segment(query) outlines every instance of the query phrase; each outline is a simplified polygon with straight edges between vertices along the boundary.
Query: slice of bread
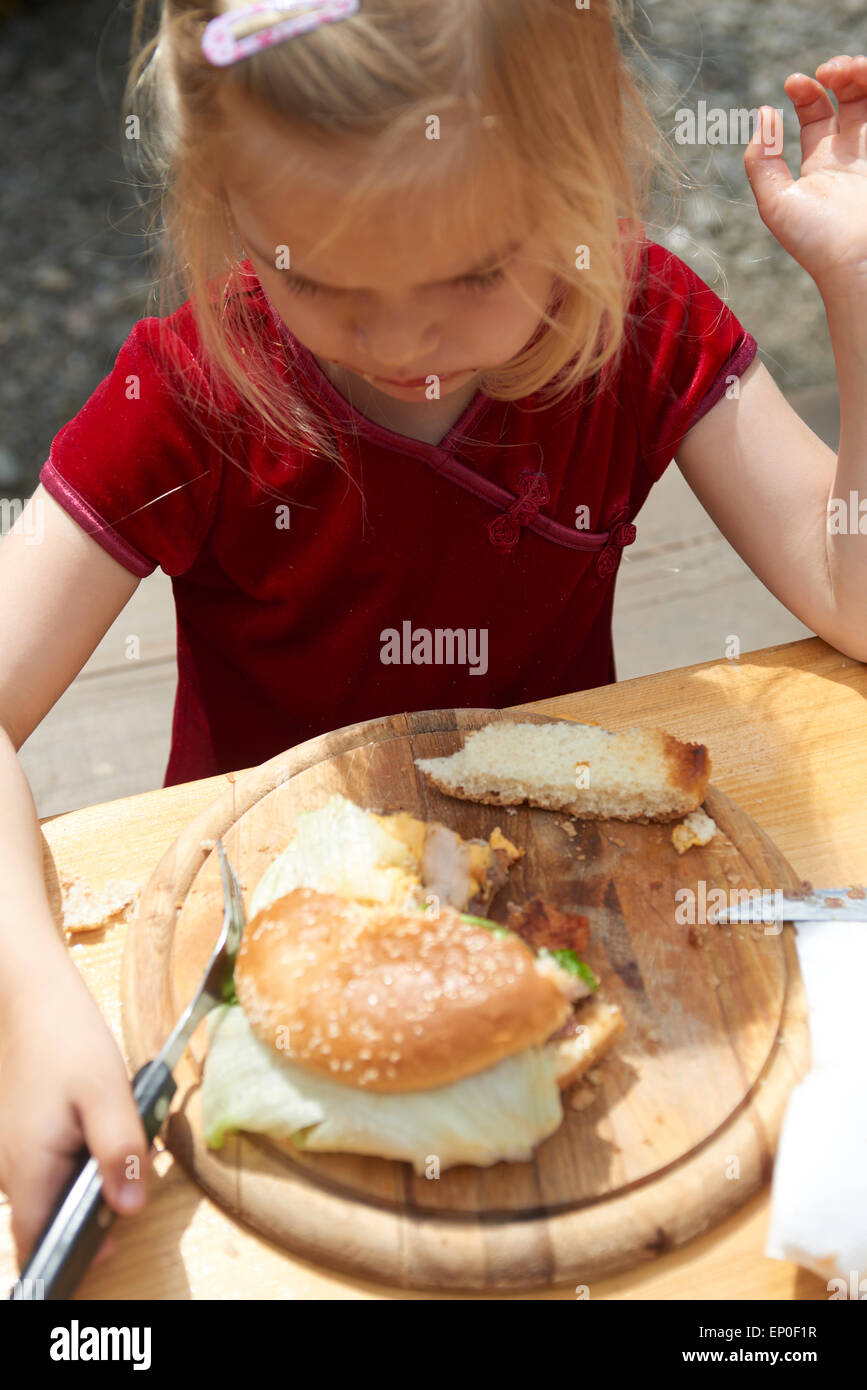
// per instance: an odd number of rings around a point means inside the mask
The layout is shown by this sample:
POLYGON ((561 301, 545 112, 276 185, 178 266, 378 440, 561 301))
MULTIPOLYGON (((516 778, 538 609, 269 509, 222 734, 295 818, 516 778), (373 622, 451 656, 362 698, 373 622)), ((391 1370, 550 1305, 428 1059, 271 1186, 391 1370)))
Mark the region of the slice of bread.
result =
POLYGON ((705 794, 710 773, 710 758, 703 744, 684 743, 660 729, 631 728, 613 733, 594 725, 566 722, 543 724, 505 722, 488 725, 467 735, 464 747, 450 756, 415 759, 416 764, 438 789, 457 798, 498 805, 518 804, 525 801, 537 806, 564 811, 577 818, 670 822, 698 808, 705 794))

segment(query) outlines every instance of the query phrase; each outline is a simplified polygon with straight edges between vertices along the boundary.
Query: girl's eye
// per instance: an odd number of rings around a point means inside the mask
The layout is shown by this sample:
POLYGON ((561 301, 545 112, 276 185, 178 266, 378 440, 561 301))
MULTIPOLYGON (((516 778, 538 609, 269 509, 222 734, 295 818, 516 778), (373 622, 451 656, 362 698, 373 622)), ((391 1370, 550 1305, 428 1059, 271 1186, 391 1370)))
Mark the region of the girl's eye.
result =
POLYGON ((504 279, 504 272, 500 267, 487 272, 463 277, 458 283, 467 288, 481 290, 491 287, 504 279))
MULTIPOLYGON (((484 290, 504 280, 504 272, 500 267, 487 272, 465 276, 454 282, 456 285, 473 290, 484 290)), ((314 282, 305 280, 286 272, 284 279, 285 286, 295 293, 313 295, 326 292, 314 282)))
POLYGON ((320 287, 313 282, 307 281, 287 273, 284 277, 284 282, 289 290, 295 293, 307 294, 314 295, 322 292, 320 287))

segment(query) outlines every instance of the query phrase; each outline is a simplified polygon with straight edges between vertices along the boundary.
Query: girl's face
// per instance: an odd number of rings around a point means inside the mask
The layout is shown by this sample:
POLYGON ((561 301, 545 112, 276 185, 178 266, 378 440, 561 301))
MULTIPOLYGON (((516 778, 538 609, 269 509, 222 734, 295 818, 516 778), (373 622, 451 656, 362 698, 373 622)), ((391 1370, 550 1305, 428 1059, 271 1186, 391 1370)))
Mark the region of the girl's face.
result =
POLYGON ((393 217, 353 225, 316 252, 313 248, 329 234, 340 209, 340 190, 352 170, 345 156, 310 149, 309 176, 299 197, 296 177, 291 189, 282 188, 279 171, 285 159, 285 138, 247 111, 233 114, 243 145, 222 183, 237 232, 267 295, 291 333, 318 358, 366 382, 384 395, 401 401, 425 401, 429 376, 438 378, 440 398, 461 390, 482 371, 502 365, 521 350, 538 327, 539 315, 533 304, 546 305, 553 287, 552 275, 533 261, 533 245, 510 238, 508 223, 492 209, 492 233, 487 247, 472 246, 457 236, 446 245, 431 246, 425 230, 430 218, 425 206, 395 206, 393 217), (502 265, 507 262, 520 290, 503 278, 502 265))

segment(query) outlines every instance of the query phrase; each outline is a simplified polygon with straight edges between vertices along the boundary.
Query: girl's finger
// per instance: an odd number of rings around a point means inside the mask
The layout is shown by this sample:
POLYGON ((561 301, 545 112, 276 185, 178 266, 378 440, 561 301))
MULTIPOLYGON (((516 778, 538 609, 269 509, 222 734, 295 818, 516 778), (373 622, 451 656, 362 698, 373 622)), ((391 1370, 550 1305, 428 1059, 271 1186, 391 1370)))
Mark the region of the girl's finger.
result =
POLYGON ((830 97, 819 81, 802 73, 794 73, 787 78, 784 89, 793 103, 800 124, 802 160, 806 161, 815 151, 821 140, 838 132, 837 114, 830 97))
POLYGON ((26 1163, 22 1162, 15 1171, 14 1183, 7 1194, 12 1205, 12 1232, 19 1264, 22 1268, 32 1252, 34 1245, 61 1190, 70 1177, 73 1169, 72 1156, 57 1155, 46 1144, 34 1147, 26 1163))
POLYGON ((782 150, 782 120, 773 107, 762 106, 753 136, 747 146, 744 159, 747 175, 762 216, 773 215, 775 200, 793 184, 794 180, 781 152, 776 152, 777 140, 782 150))
POLYGON ((852 58, 847 55, 842 55, 822 64, 815 70, 818 80, 833 91, 838 103, 837 119, 841 132, 846 132, 867 122, 867 56, 862 54, 852 58))

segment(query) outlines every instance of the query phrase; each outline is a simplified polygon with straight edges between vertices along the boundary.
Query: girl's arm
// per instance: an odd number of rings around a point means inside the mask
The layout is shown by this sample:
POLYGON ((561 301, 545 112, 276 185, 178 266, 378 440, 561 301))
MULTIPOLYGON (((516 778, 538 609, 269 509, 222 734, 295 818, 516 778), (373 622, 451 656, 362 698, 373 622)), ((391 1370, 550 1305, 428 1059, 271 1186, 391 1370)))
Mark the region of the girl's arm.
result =
POLYGON ((781 155, 763 151, 762 136, 775 142, 777 116, 771 108, 762 108, 763 121, 747 150, 745 163, 763 220, 788 252, 812 275, 824 299, 835 356, 841 405, 840 451, 836 457, 793 411, 762 364, 754 362, 741 378, 738 398, 720 400, 685 437, 677 453, 677 463, 699 500, 736 550, 772 593, 813 631, 849 656, 867 662, 867 303, 867 57, 833 59, 816 70, 838 98, 837 113, 821 82, 797 73, 785 83, 801 123, 802 173, 796 182, 781 155))
POLYGON ((75 676, 140 582, 91 539, 40 486, 0 545, 0 956, 0 1185, 11 1200, 13 1237, 22 1263, 83 1140, 101 1163, 107 1201, 119 1211, 122 1191, 129 1187, 136 1207, 144 1200, 146 1182, 124 1181, 132 1157, 145 1180, 148 1148, 119 1050, 70 957, 52 916, 43 874, 43 843, 31 790, 16 753, 75 676))

